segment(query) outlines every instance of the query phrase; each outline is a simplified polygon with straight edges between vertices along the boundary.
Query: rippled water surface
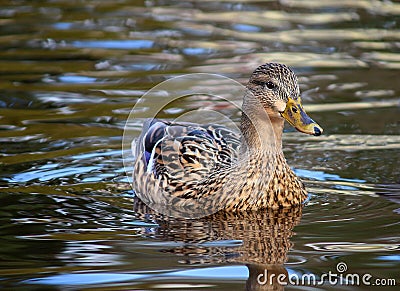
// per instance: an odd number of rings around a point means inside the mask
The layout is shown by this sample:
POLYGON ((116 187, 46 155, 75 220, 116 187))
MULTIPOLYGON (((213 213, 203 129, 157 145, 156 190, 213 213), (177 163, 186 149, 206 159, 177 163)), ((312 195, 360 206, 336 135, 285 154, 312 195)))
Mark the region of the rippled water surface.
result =
MULTIPOLYGON (((342 0, 222 1, 3 1, 0 8, 0 287, 12 290, 273 290, 257 283, 257 276, 265 272, 290 275, 313 274, 318 277, 330 271, 338 273, 339 263, 345 263, 348 270, 341 273, 371 274, 373 278, 395 278, 397 287, 331 285, 328 281, 318 286, 287 286, 284 290, 397 290, 399 285, 400 253, 400 104, 400 3, 395 1, 342 0), (284 136, 285 153, 288 160, 305 182, 312 197, 303 209, 242 215, 221 215, 190 221, 164 218, 149 214, 144 205, 134 208, 134 194, 125 175, 121 151, 123 129, 129 112, 143 94, 159 82, 188 73, 209 73, 222 74, 244 84, 256 66, 268 61, 283 62, 292 67, 299 76, 306 110, 324 127, 324 135, 317 137, 304 136, 287 126, 284 136)), ((162 118, 171 119, 196 108, 216 109, 236 122, 239 118, 237 109, 212 98, 203 96, 172 103, 159 114, 162 118)))

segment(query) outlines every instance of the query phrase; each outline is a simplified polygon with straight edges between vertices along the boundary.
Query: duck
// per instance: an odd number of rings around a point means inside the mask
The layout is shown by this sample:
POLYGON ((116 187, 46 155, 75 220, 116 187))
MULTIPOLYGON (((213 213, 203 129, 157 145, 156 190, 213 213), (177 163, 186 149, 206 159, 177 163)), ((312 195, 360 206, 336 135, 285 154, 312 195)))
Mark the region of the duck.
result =
POLYGON ((323 129, 306 112, 302 104, 297 76, 287 65, 279 63, 266 63, 254 69, 245 87, 239 129, 240 133, 218 124, 198 124, 187 122, 175 122, 154 118, 145 121, 140 135, 133 145, 135 160, 133 168, 133 188, 137 196, 145 203, 158 211, 173 210, 180 216, 183 212, 190 215, 199 211, 205 215, 219 211, 238 212, 266 209, 275 209, 291 207, 302 204, 306 201, 308 194, 304 184, 287 163, 282 149, 282 137, 285 120, 300 132, 315 136, 322 135, 323 129))

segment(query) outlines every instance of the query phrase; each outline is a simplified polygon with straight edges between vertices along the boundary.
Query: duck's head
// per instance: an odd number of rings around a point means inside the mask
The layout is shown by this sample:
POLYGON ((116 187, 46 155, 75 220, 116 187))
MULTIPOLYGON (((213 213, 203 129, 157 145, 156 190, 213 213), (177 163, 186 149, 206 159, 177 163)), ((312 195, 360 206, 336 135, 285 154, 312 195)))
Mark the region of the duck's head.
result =
POLYGON ((308 134, 318 136, 322 134, 323 130, 316 122, 307 115, 301 103, 300 92, 297 77, 291 69, 285 65, 277 63, 267 63, 255 69, 249 80, 247 87, 260 103, 263 107, 271 119, 278 118, 283 118, 299 131, 308 134))

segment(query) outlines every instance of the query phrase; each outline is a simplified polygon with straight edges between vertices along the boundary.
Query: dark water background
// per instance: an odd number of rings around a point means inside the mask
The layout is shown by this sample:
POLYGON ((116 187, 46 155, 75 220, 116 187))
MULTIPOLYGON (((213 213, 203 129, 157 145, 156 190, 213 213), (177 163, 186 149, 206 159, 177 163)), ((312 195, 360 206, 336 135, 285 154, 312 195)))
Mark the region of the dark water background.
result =
MULTIPOLYGON (((287 254, 286 270, 290 274, 312 273, 318 275, 335 270, 338 262, 345 262, 350 273, 369 273, 376 278, 395 278, 399 286, 400 254, 400 117, 399 101, 400 89, 400 3, 396 1, 341 0, 223 1, 3 1, 0 8, 0 287, 14 290, 243 290, 255 263, 261 271, 268 262, 281 267, 287 254), (284 136, 285 153, 289 162, 306 183, 313 197, 297 218, 283 228, 281 222, 273 221, 278 230, 265 225, 266 217, 238 217, 186 223, 156 221, 138 215, 133 209, 133 194, 125 176, 121 153, 122 134, 127 116, 141 95, 161 81, 183 74, 200 72, 221 74, 244 83, 254 68, 268 60, 289 64, 299 76, 306 110, 324 127, 324 135, 318 138, 305 136, 288 127, 284 136), (285 254, 272 260, 274 246, 285 254)), ((195 108, 216 106, 206 98, 191 102, 176 103, 162 112, 162 117, 171 118, 195 108)), ((396 287, 351 287, 326 285, 315 287, 288 287, 284 290, 397 290, 396 287)), ((235 108, 225 108, 224 113, 238 120, 235 108)))

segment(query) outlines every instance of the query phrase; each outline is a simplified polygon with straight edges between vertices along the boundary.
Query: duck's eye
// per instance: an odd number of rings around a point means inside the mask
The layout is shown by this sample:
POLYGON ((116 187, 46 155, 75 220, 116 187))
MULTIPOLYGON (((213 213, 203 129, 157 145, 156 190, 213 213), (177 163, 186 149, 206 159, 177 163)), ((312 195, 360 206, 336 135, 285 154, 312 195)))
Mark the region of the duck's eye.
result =
POLYGON ((291 109, 293 113, 297 113, 298 109, 294 106, 293 105, 291 109))
POLYGON ((276 88, 276 84, 270 81, 269 81, 265 83, 265 86, 269 89, 275 89, 276 88))
POLYGON ((254 80, 251 82, 257 85, 261 86, 265 88, 265 87, 269 89, 275 89, 277 86, 274 82, 270 81, 265 82, 265 81, 258 80, 254 80))

